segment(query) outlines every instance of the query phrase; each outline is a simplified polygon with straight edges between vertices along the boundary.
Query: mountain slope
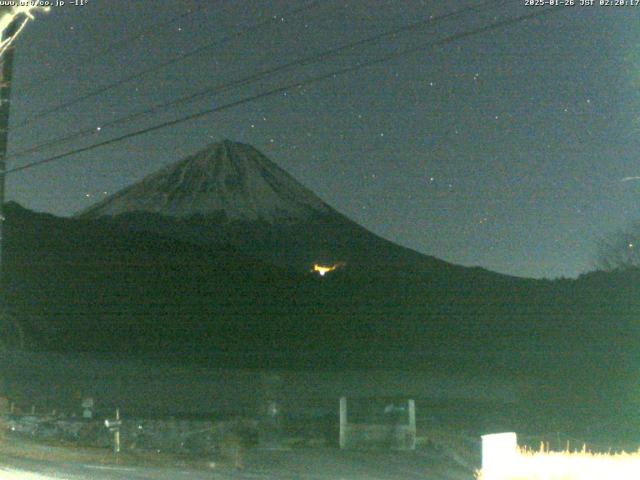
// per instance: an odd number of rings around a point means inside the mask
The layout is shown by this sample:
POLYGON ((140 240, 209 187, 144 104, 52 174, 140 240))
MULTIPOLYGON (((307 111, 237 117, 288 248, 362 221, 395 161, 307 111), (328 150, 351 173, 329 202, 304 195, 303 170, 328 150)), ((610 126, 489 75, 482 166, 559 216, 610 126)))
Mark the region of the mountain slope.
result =
POLYGON ((227 248, 197 246, 161 237, 151 233, 126 231, 101 222, 63 219, 43 214, 34 214, 14 204, 5 208, 7 214, 4 282, 9 308, 23 322, 32 347, 38 350, 169 352, 252 348, 251 337, 255 334, 268 349, 278 328, 270 334, 271 325, 267 319, 284 310, 291 295, 303 297, 306 286, 304 279, 227 248), (246 334, 247 325, 253 325, 253 334, 246 334))
POLYGON ((216 218, 222 221, 260 221, 274 223, 308 219, 315 214, 325 214, 331 211, 328 206, 284 171, 251 146, 225 140, 210 146, 194 155, 166 167, 81 213, 79 218, 93 218, 101 216, 113 216, 134 212, 146 212, 181 218, 199 215, 216 218))
POLYGON ((512 328, 504 328, 491 338, 477 334, 495 322, 493 315, 510 307, 499 297, 520 298, 525 284, 487 283, 473 270, 442 271, 437 275, 406 276, 402 274, 360 268, 339 270, 327 277, 280 268, 245 255, 229 247, 197 245, 148 232, 132 231, 112 221, 66 219, 31 212, 14 204, 6 207, 4 283, 11 312, 23 322, 32 347, 39 350, 158 352, 188 352, 206 356, 224 352, 262 352, 273 357, 314 354, 332 357, 348 354, 365 358, 386 352, 444 352, 466 348, 479 349, 479 341, 490 340, 494 345, 503 344, 512 328))
POLYGON ((506 365, 523 361, 531 354, 570 356, 579 351, 594 354, 614 342, 617 353, 634 350, 637 336, 635 316, 636 284, 629 276, 588 278, 578 281, 549 282, 488 276, 486 272, 461 267, 413 274, 364 268, 345 268, 325 277, 278 267, 243 254, 230 247, 196 245, 147 232, 133 232, 111 221, 66 219, 29 212, 14 204, 6 207, 7 215, 4 256, 4 286, 11 313, 23 323, 33 349, 69 350, 185 353, 207 356, 253 352, 292 365, 292 359, 309 355, 324 358, 329 365, 346 355, 376 364, 383 358, 401 363, 444 355, 456 364, 498 355, 506 365))
MULTIPOLYGON (((105 219, 128 229, 153 232, 180 240, 203 245, 231 245, 246 254, 280 266, 292 266, 301 271, 309 271, 314 264, 339 265, 348 268, 410 274, 428 272, 437 275, 455 270, 461 273, 465 269, 397 245, 374 234, 334 210, 253 147, 226 140, 210 146, 192 156, 170 165, 78 214, 79 219, 105 219)), ((507 277, 477 269, 476 274, 498 281, 507 277)))

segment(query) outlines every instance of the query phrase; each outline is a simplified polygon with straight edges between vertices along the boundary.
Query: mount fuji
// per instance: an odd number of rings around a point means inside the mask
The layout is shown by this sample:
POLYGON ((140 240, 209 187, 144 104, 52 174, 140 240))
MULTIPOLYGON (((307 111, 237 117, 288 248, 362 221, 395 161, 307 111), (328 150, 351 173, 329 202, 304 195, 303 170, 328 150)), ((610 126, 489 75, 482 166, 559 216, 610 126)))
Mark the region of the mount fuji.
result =
POLYGON ((225 222, 253 222, 260 221, 272 224, 309 220, 316 215, 330 214, 331 209, 314 194, 299 183, 260 152, 251 146, 226 140, 210 146, 201 151, 174 164, 168 166, 93 206, 79 216, 84 217, 114 216, 135 212, 147 212, 175 218, 187 218, 195 216, 212 217, 225 222))
POLYGON ((149 231, 183 241, 207 245, 229 245, 248 255, 276 265, 307 271, 316 264, 368 268, 373 267, 405 271, 426 268, 431 271, 463 269, 397 245, 372 233, 336 211, 260 152, 249 145, 224 140, 178 162, 170 165, 113 195, 77 215, 79 219, 104 219, 137 231, 149 231))

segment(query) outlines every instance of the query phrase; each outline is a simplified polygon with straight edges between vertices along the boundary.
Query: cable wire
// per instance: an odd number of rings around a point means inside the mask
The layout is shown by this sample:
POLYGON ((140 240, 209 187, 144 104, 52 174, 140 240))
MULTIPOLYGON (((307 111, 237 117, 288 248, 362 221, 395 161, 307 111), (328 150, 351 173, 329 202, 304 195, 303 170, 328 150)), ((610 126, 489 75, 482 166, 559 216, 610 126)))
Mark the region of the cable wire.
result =
MULTIPOLYGON (((236 33, 215 41, 208 43, 177 57, 153 66, 149 68, 93 90, 83 95, 36 113, 16 124, 14 128, 20 128, 34 123, 64 109, 75 105, 83 101, 96 96, 101 95, 118 87, 180 62, 184 60, 238 38, 272 23, 276 20, 271 16, 269 19, 255 24, 236 33)), ((314 0, 303 7, 292 10, 286 13, 286 15, 295 15, 316 7, 323 3, 319 0, 314 0)))
POLYGON ((291 89, 316 83, 368 67, 413 54, 425 49, 444 45, 459 40, 480 34, 510 26, 526 20, 543 16, 550 13, 564 11, 567 7, 552 7, 497 22, 468 31, 451 35, 439 40, 417 47, 406 49, 402 51, 314 77, 302 81, 298 81, 216 107, 208 109, 173 120, 148 127, 91 145, 29 163, 25 165, 6 170, 5 175, 22 171, 56 161, 81 153, 119 142, 168 127, 176 125, 203 117, 225 110, 261 99, 283 93, 291 89))
POLYGON ((235 87, 245 86, 269 76, 323 60, 340 54, 347 50, 420 28, 445 20, 480 9, 489 4, 498 5, 507 1, 485 0, 477 5, 456 10, 439 16, 435 16, 371 36, 337 47, 310 55, 306 57, 258 72, 248 77, 210 87, 177 99, 157 104, 141 111, 124 116, 101 124, 99 128, 93 127, 83 129, 73 133, 58 137, 13 154, 10 158, 15 158, 90 135, 95 134, 105 128, 127 123, 149 114, 154 114, 174 106, 190 102, 203 97, 223 92, 235 87))
MULTIPOLYGON (((97 60, 123 47, 129 46, 133 42, 142 39, 148 34, 160 31, 165 27, 197 13, 207 8, 211 7, 211 3, 206 2, 193 9, 191 9, 184 13, 159 22, 153 23, 143 30, 115 41, 94 53, 89 54, 86 58, 72 66, 77 69, 81 69, 93 63, 97 60)), ((44 83, 50 82, 60 75, 57 73, 52 73, 52 74, 25 84, 21 84, 22 88, 27 91, 36 86, 40 87, 44 83)), ((22 89, 19 94, 25 93, 22 89)))

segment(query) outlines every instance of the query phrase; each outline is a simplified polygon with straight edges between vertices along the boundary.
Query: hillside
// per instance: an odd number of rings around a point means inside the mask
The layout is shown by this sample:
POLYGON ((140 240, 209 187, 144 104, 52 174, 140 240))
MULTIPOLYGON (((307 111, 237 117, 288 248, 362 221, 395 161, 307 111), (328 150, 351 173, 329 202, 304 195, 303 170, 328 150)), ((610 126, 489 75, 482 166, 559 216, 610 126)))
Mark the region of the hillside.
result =
POLYGON ((5 276, 10 308, 25 325, 32 347, 39 350, 120 351, 135 353, 180 352, 196 356, 248 352, 278 358, 315 356, 322 358, 356 357, 361 361, 376 362, 383 357, 399 361, 433 361, 444 356, 461 365, 472 359, 507 356, 505 362, 524 357, 524 353, 567 356, 578 350, 604 348, 613 337, 618 348, 633 348, 633 340, 624 331, 634 319, 621 314, 633 299, 634 283, 617 281, 626 288, 604 291, 602 279, 548 282, 487 275, 485 271, 458 267, 448 270, 415 272, 384 271, 361 264, 338 270, 323 277, 265 263, 226 247, 196 245, 147 232, 130 232, 114 221, 64 219, 31 212, 13 204, 7 206, 5 276))

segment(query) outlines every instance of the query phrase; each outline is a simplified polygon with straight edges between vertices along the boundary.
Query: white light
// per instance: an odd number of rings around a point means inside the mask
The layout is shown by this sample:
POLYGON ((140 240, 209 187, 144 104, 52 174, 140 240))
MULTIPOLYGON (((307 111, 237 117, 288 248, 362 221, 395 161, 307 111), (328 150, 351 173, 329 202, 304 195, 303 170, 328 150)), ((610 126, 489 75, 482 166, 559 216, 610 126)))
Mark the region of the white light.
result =
MULTIPOLYGON (((45 12, 49 10, 49 7, 39 6, 13 6, 10 11, 7 11, 0 15, 0 35, 3 39, 0 42, 0 56, 5 52, 8 47, 12 44, 24 28, 29 20, 34 18, 32 12, 40 10, 45 12), (5 31, 13 23, 15 19, 23 14, 26 17, 18 27, 14 34, 10 37, 4 38, 5 31)), ((23 3, 30 4, 38 2, 15 2, 16 4, 23 3)))
POLYGON ((640 452, 635 453, 601 454, 588 452, 584 445, 581 451, 575 451, 553 452, 542 449, 536 452, 518 447, 515 432, 482 436, 482 470, 476 478, 480 480, 545 479, 584 480, 601 480, 605 479, 626 480, 637 479, 640 468, 640 452))
POLYGON ((507 474, 516 471, 518 462, 517 437, 515 433, 510 432, 508 433, 503 433, 486 435, 482 436, 482 468, 483 480, 504 479, 508 479, 507 474))

